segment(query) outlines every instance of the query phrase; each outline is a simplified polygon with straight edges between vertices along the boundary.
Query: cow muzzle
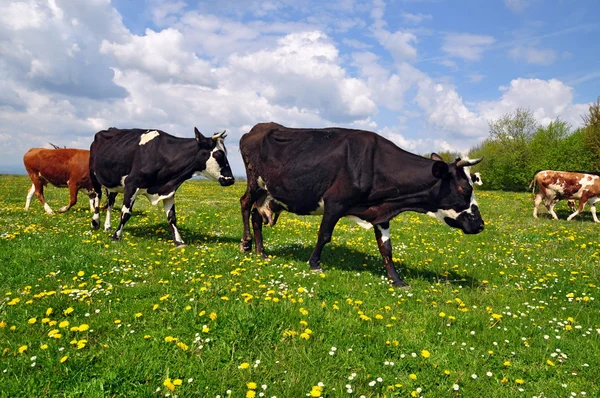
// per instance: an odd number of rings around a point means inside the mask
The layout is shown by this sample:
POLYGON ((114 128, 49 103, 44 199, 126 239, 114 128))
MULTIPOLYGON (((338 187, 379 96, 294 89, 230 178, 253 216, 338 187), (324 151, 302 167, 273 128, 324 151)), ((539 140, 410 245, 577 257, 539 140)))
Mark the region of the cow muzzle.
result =
POLYGON ((445 217, 444 220, 445 223, 452 227, 461 229, 465 234, 478 234, 484 230, 484 222, 479 211, 478 206, 473 204, 470 209, 462 212, 455 218, 445 217))
POLYGON ((218 178, 218 182, 219 182, 221 186, 229 186, 234 184, 235 180, 235 179, 232 175, 232 177, 221 176, 218 178))

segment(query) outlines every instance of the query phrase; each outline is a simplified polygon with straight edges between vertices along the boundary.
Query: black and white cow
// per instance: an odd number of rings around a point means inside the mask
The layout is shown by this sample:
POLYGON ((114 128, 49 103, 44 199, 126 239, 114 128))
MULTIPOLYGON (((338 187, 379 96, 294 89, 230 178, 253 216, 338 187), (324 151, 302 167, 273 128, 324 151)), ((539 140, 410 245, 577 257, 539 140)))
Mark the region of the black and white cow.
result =
POLYGON ((124 193, 123 205, 119 225, 113 235, 112 240, 120 239, 125 224, 131 216, 131 211, 137 195, 144 194, 154 206, 162 199, 174 242, 178 246, 184 244, 176 225, 175 200, 174 194, 181 184, 197 173, 218 181, 223 186, 233 185, 234 179, 227 158, 227 153, 224 144, 225 132, 216 134, 209 138, 205 137, 194 127, 195 138, 183 138, 175 137, 160 130, 122 129, 111 128, 97 133, 90 149, 90 174, 96 195, 94 214, 91 224, 94 229, 99 227, 99 206, 103 185, 109 191, 107 213, 104 229, 110 231, 110 213, 118 192, 124 193))
POLYGON ((478 172, 470 174, 472 182, 476 185, 481 186, 483 185, 480 172, 478 172))
POLYGON ((399 277, 393 265, 389 226, 389 221, 401 212, 412 211, 428 214, 468 234, 477 234, 485 228, 474 194, 468 167, 482 161, 463 159, 447 164, 436 154, 432 154, 430 159, 404 151, 388 140, 372 132, 339 128, 313 129, 291 129, 275 123, 262 123, 255 126, 240 139, 240 148, 247 174, 247 190, 240 200, 244 229, 240 248, 247 252, 252 251, 251 217, 257 254, 263 255, 262 224, 274 225, 281 211, 285 210, 300 215, 323 214, 316 245, 309 261, 312 270, 320 271, 320 260, 323 246, 330 241, 335 226, 341 217, 349 217, 365 228, 373 227, 379 248, 390 279, 396 286, 408 286, 399 277))

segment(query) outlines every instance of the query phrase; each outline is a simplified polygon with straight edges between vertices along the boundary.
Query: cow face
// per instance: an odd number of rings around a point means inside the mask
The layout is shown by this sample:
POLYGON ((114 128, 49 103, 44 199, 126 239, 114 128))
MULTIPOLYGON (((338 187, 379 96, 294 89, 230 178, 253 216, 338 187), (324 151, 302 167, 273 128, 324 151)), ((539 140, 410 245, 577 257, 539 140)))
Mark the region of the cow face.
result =
POLYGON ((461 229, 465 234, 475 234, 481 232, 484 228, 484 224, 473 191, 473 183, 470 177, 470 173, 469 166, 479 163, 481 159, 472 160, 466 159, 458 159, 454 163, 446 164, 437 154, 432 154, 432 159, 437 161, 433 164, 432 172, 434 176, 439 179, 439 190, 435 190, 435 197, 433 201, 437 206, 437 210, 428 212, 427 214, 435 217, 452 227, 461 229))
POLYGON ((225 131, 215 134, 210 138, 205 137, 195 128, 196 139, 201 147, 205 149, 209 152, 204 169, 200 172, 209 179, 218 181, 223 186, 227 186, 232 185, 235 181, 229 164, 227 158, 227 151, 224 144, 224 139, 226 135, 225 131))

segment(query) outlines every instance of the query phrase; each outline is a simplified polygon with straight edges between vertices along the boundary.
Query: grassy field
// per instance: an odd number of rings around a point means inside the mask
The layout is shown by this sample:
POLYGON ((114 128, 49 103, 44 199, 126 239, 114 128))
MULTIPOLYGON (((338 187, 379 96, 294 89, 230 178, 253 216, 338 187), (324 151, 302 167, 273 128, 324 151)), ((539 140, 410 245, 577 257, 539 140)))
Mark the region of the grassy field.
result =
MULTIPOLYGON (((453 397, 539 397, 600 396, 599 230, 588 212, 568 223, 566 203, 557 205, 560 222, 552 221, 544 210, 538 220, 532 219, 532 194, 477 191, 486 231, 469 237, 424 215, 404 213, 390 224, 395 260, 411 290, 397 290, 389 286, 372 230, 364 230, 348 220, 341 220, 322 256, 323 274, 310 273, 306 264, 315 242, 320 217, 297 217, 285 212, 274 229, 265 228, 265 250, 272 256, 269 262, 238 252, 242 229, 238 200, 246 186, 242 182, 225 189, 212 182, 189 181, 177 193, 178 224, 187 247, 175 250, 161 205, 153 208, 143 197, 138 200, 121 242, 112 243, 108 232, 89 230, 91 216, 85 195, 69 213, 47 216, 35 197, 29 212, 22 210, 30 183, 26 176, 0 176, 0 396, 83 396, 318 397, 453 397)), ((48 203, 56 209, 67 203, 67 189, 47 188, 48 203)))

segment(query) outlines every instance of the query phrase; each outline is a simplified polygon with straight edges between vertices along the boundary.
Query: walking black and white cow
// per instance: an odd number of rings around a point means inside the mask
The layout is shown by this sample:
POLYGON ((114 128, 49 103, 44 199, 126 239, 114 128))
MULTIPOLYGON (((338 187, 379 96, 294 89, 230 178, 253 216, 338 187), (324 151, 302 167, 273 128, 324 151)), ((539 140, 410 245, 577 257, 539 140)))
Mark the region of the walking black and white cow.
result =
POLYGON ((596 173, 575 172, 565 171, 544 170, 536 173, 533 180, 530 185, 534 192, 537 185, 538 191, 534 200, 533 218, 537 218, 537 211, 539 206, 543 201, 545 206, 554 219, 558 221, 558 217, 554 210, 554 206, 562 199, 568 199, 568 205, 573 212, 567 219, 569 221, 582 212, 587 202, 589 204, 594 222, 599 223, 596 213, 596 202, 600 201, 600 175, 596 173), (575 207, 575 199, 579 202, 577 207, 575 207))
POLYGON ((339 128, 311 129, 291 129, 275 123, 262 123, 255 126, 240 139, 240 148, 247 174, 247 190, 240 200, 244 229, 240 248, 249 253, 252 249, 251 218, 257 254, 264 256, 262 233, 262 223, 274 226, 280 213, 284 210, 300 215, 323 214, 316 245, 309 261, 311 270, 320 271, 320 260, 323 246, 330 241, 335 226, 341 217, 349 217, 365 228, 374 227, 375 236, 389 277, 395 286, 408 286, 399 276, 393 264, 389 225, 390 220, 401 212, 412 211, 428 214, 468 234, 477 234, 485 228, 474 194, 468 167, 482 161, 463 159, 447 164, 435 153, 429 159, 404 151, 388 140, 372 132, 339 128))
POLYGON ((225 132, 216 134, 209 138, 205 137, 194 127, 195 138, 183 138, 175 137, 160 130, 122 129, 111 128, 96 133, 90 152, 90 174, 97 197, 95 203, 94 215, 91 223, 93 228, 99 228, 99 206, 103 185, 109 192, 107 213, 104 229, 110 231, 110 213, 118 192, 124 193, 123 205, 119 225, 113 235, 112 240, 120 240, 125 223, 129 220, 134 202, 139 194, 145 195, 154 206, 162 199, 175 246, 179 246, 184 244, 176 225, 175 200, 175 193, 181 184, 199 172, 210 179, 217 180, 223 186, 233 185, 234 179, 227 158, 227 153, 224 144, 225 132))

